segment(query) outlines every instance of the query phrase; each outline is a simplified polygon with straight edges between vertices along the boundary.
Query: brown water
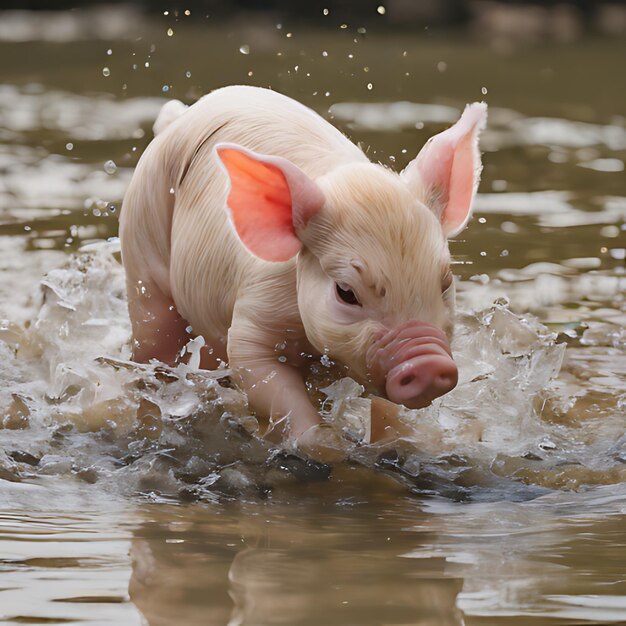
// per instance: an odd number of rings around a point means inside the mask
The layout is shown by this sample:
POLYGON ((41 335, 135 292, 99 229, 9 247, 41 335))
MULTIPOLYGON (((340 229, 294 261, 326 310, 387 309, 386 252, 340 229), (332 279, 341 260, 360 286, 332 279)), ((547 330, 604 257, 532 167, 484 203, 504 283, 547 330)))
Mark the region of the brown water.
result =
MULTIPOLYGON (((168 624, 543 625, 626 624, 626 212, 623 40, 609 39, 498 50, 460 35, 390 34, 356 23, 314 31, 262 17, 220 25, 202 16, 149 18, 122 10, 52 15, 0 14, 0 319, 0 532, 0 624, 168 624), (357 443, 370 407, 360 388, 347 378, 326 388, 327 439, 344 457, 332 467, 305 460, 259 439, 242 394, 226 385, 227 373, 135 366, 127 361, 129 328, 116 234, 121 197, 161 104, 172 96, 190 102, 206 91, 231 82, 269 85, 301 100, 333 120, 376 159, 401 169, 428 137, 453 121, 466 102, 485 98, 491 109, 483 144, 485 168, 473 222, 452 248, 457 261, 459 316, 454 348, 461 368, 459 388, 427 409, 404 415, 415 435, 380 448, 357 443)), ((313 380, 328 386, 326 363, 320 363, 313 380)))

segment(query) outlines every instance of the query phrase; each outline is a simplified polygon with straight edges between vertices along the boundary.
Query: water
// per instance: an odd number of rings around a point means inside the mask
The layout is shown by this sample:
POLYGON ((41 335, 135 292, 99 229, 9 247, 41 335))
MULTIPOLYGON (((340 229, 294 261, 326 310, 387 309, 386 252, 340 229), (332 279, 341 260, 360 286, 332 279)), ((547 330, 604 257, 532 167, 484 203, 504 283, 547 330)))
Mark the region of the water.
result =
POLYGON ((0 623, 148 624, 368 624, 507 625, 617 624, 626 622, 626 228, 624 89, 618 63, 623 41, 586 39, 572 45, 527 47, 502 53, 458 35, 359 33, 360 24, 314 31, 257 16, 254 21, 219 26, 201 16, 148 18, 122 10, 64 15, 44 20, 23 13, 0 19, 0 269, 0 623), (137 366, 129 362, 129 327, 116 233, 121 198, 160 106, 171 96, 191 101, 212 88, 237 81, 275 87, 314 107, 367 147, 371 158, 401 169, 429 136, 455 119, 465 102, 486 98, 491 115, 483 143, 485 168, 473 222, 452 248, 457 264, 459 318, 453 347, 460 367, 460 386, 428 409, 403 415, 413 435, 383 447, 359 444, 371 406, 350 379, 336 380, 330 363, 318 362, 310 377, 324 401, 326 443, 335 451, 332 463, 301 458, 261 440, 243 394, 229 385, 229 371, 203 372, 190 367, 137 366))

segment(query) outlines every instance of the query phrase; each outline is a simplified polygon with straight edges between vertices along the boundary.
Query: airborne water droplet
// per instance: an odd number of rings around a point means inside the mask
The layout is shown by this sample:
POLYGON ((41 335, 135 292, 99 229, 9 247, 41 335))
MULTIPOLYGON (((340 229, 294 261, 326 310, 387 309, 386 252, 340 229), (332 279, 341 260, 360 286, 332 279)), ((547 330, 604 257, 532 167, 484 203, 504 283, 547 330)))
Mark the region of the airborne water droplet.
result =
POLYGON ((102 72, 103 76, 108 77, 110 76, 110 70, 108 67, 104 67, 102 70, 102 72))
POLYGON ((112 160, 107 160, 104 164, 104 170, 107 174, 111 175, 115 173, 117 171, 117 167, 114 161, 112 160))
POLYGON ((244 45, 240 46, 239 50, 241 54, 247 55, 250 53, 250 49, 249 45, 244 45))

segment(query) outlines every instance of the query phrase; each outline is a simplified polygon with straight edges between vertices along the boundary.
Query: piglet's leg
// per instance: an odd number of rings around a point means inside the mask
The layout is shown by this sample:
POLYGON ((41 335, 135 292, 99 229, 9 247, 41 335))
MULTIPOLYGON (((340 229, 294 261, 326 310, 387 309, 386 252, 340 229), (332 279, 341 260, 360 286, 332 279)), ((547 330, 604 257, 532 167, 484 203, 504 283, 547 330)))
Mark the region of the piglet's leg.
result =
POLYGON ((247 392, 250 408, 261 418, 269 419, 271 423, 282 425, 276 428, 284 437, 296 439, 312 427, 320 424, 320 416, 310 401, 300 371, 291 365, 279 361, 274 349, 276 342, 268 330, 260 327, 246 316, 238 316, 236 311, 228 338, 229 365, 237 371, 242 387, 247 392))
POLYGON ((172 299, 166 296, 150 281, 129 281, 127 286, 128 290, 129 312, 131 321, 133 338, 132 347, 132 359, 138 362, 148 362, 153 358, 168 364, 174 364, 181 350, 190 338, 186 330, 188 323, 180 316, 172 299))
MULTIPOLYGON (((132 326, 133 342, 132 357, 134 361, 145 363, 154 358, 171 366, 179 361, 182 349, 192 337, 188 331, 190 325, 178 312, 173 300, 161 292, 153 283, 136 281, 133 285, 129 282, 128 286, 129 302, 129 312, 132 326)), ((217 369, 227 358, 223 342, 205 338, 207 343, 202 348, 200 354, 200 368, 210 370, 217 369)))
POLYGON ((377 396, 372 396, 371 401, 371 419, 369 443, 380 443, 411 435, 411 430, 400 418, 401 407, 396 404, 377 396))

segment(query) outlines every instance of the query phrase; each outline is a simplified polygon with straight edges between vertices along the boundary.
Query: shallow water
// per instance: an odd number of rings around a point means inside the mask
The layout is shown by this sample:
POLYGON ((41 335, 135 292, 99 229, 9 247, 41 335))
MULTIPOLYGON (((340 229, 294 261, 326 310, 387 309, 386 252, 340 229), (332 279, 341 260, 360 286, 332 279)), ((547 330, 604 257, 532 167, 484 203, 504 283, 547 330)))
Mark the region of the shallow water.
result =
POLYGON ((264 18, 219 26, 203 18, 145 17, 120 11, 48 18, 13 13, 0 19, 0 270, 0 569, 0 623, 148 624, 616 624, 626 622, 626 216, 624 90, 619 64, 623 40, 583 40, 574 45, 526 47, 502 53, 458 35, 361 33, 359 24, 314 31, 264 18), (453 347, 460 366, 460 386, 428 409, 403 415, 415 435, 382 447, 361 444, 370 402, 350 379, 333 382, 328 362, 313 364, 310 380, 324 389, 327 443, 339 451, 333 466, 304 459, 261 440, 242 394, 229 386, 227 369, 212 374, 191 368, 139 367, 127 362, 129 328, 116 234, 121 197, 161 104, 170 96, 190 101, 214 87, 235 82, 270 85, 311 105, 367 147, 372 158, 401 169, 428 137, 453 121, 466 101, 487 99, 491 115, 483 143, 485 168, 473 222, 452 248, 457 261, 459 318, 453 347))

